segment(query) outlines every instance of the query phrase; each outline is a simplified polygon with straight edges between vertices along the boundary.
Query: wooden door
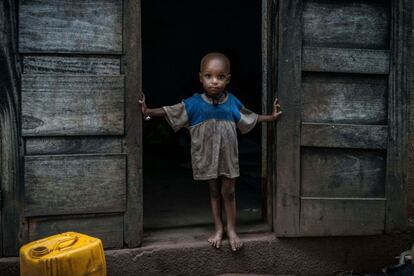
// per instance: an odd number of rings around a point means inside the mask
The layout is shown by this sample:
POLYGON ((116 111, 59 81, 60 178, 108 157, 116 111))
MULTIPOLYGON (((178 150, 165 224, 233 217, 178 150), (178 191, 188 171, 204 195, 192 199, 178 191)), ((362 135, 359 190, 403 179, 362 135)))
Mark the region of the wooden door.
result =
POLYGON ((24 188, 23 213, 25 219, 20 226, 27 233, 28 241, 65 231, 77 231, 101 238, 106 248, 134 247, 140 245, 142 230, 141 119, 137 99, 141 84, 140 0, 101 0, 85 1, 21 0, 19 4, 19 52, 22 62, 21 93, 21 133, 24 143, 24 188))
POLYGON ((407 171, 407 145, 408 119, 407 115, 409 88, 409 40, 411 13, 410 1, 383 1, 353 0, 349 1, 305 0, 283 1, 279 2, 279 32, 278 93, 284 112, 277 126, 277 205, 275 229, 279 236, 317 236, 378 234, 403 229, 405 222, 405 195, 407 171))

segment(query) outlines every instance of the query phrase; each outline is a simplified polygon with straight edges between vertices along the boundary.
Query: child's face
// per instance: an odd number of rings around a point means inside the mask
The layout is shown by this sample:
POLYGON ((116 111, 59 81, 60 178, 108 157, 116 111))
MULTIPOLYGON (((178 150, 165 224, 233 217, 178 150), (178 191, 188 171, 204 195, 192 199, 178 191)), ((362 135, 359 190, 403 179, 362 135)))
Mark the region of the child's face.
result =
POLYGON ((228 66, 224 60, 217 58, 212 58, 214 59, 207 60, 202 67, 200 74, 199 73, 200 80, 206 93, 211 96, 215 96, 220 94, 223 92, 230 80, 230 76, 228 66))

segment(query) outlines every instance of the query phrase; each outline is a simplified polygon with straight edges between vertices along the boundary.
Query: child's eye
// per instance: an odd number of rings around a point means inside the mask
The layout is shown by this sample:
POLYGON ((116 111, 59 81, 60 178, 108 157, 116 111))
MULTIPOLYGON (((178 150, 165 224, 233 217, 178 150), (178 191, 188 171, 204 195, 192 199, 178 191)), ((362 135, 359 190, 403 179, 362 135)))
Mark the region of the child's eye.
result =
POLYGON ((226 76, 224 75, 219 75, 219 79, 221 80, 225 79, 226 76))
POLYGON ((205 78, 210 78, 212 76, 209 74, 205 74, 205 76, 204 74, 205 78))

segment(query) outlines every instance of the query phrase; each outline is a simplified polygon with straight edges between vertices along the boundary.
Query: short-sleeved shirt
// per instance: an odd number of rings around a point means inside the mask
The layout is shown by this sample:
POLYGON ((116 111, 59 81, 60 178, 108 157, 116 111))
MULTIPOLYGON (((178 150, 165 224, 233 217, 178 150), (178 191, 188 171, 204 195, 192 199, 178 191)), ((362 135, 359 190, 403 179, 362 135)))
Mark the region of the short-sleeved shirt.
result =
POLYGON ((225 97, 216 105, 204 94, 197 93, 176 105, 163 107, 166 113, 166 119, 175 132, 184 127, 188 128, 191 136, 191 153, 193 176, 195 180, 206 180, 218 178, 220 176, 224 176, 228 178, 234 178, 239 176, 238 145, 236 127, 243 133, 247 133, 255 126, 258 116, 257 114, 245 108, 242 104, 235 96, 230 93, 226 93, 225 97))

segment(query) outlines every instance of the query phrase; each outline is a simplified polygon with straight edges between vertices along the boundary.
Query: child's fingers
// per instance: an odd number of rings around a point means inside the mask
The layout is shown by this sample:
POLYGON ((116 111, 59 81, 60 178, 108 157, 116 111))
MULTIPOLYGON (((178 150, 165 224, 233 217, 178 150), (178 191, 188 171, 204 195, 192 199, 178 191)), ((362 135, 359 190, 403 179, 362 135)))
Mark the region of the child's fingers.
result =
POLYGON ((277 105, 279 100, 277 99, 279 98, 275 98, 274 103, 273 101, 273 105, 277 106, 275 105, 277 105))
POLYGON ((144 93, 141 93, 141 98, 139 99, 138 100, 139 103, 144 105, 145 103, 145 97, 144 93))
POLYGON ((140 97, 139 101, 141 102, 145 102, 146 98, 145 99, 145 95, 142 91, 140 97))

